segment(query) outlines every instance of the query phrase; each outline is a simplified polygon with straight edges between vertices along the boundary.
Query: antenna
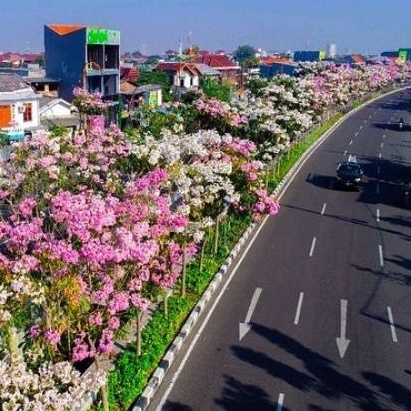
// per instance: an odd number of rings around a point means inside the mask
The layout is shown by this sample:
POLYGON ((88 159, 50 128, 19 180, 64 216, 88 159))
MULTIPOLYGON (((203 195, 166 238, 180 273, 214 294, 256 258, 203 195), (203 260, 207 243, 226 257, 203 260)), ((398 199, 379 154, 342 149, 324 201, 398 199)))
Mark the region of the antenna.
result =
POLYGON ((182 54, 182 41, 180 37, 178 41, 179 43, 179 55, 181 58, 182 54))
POLYGON ((191 39, 192 31, 189 31, 188 34, 188 49, 191 49, 191 39))

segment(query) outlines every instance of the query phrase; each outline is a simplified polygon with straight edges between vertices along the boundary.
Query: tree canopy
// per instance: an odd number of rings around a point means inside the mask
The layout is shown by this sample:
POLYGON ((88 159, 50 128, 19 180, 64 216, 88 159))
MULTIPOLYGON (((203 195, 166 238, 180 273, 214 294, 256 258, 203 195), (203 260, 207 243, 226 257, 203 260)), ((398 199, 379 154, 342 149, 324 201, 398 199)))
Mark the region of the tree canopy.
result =
POLYGON ((254 58, 255 58, 256 50, 251 45, 245 44, 247 45, 242 45, 237 48, 234 52, 233 54, 235 59, 238 61, 241 66, 245 66, 245 62, 246 63, 254 58))

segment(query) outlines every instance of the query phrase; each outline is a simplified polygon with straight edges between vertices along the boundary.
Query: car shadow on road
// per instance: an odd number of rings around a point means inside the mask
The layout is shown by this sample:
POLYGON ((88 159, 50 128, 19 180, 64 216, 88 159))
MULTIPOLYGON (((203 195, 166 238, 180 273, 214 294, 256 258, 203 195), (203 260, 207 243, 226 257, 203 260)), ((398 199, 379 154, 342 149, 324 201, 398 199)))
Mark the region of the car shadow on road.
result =
POLYGON ((399 121, 396 122, 384 123, 375 122, 371 124, 374 127, 380 129, 392 131, 396 131, 400 134, 402 133, 411 131, 411 124, 405 123, 403 124, 402 129, 401 129, 399 125, 399 121))
MULTIPOLYGON (((352 409, 372 411, 383 411, 399 409, 409 409, 411 402, 411 392, 404 386, 379 374, 363 371, 358 373, 358 380, 346 375, 338 371, 338 365, 333 361, 314 351, 298 341, 275 329, 269 328, 261 324, 253 323, 252 331, 282 350, 300 360, 305 371, 298 370, 275 359, 270 353, 262 352, 249 348, 237 345, 232 347, 232 351, 237 358, 259 368, 271 377, 286 383, 303 392, 314 391, 324 398, 322 400, 341 405, 348 401, 352 402, 352 409), (390 404, 387 408, 387 396, 390 400, 390 404)), ((322 410, 312 403, 310 410, 322 410)), ((277 351, 273 348, 272 352, 277 351)))

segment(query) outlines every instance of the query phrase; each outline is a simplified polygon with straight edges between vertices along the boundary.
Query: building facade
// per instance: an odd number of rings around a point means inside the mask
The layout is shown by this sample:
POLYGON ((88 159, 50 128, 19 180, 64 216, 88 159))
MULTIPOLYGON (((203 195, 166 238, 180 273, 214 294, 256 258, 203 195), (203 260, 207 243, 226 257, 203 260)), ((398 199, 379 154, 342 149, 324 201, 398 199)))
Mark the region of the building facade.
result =
POLYGON ((100 93, 104 101, 112 102, 109 117, 114 115, 118 104, 120 80, 120 32, 116 30, 110 30, 97 27, 88 27, 80 25, 69 25, 54 24, 45 26, 44 36, 45 46, 46 76, 60 80, 60 97, 69 102, 73 101, 73 88, 81 87, 92 93, 100 93))
POLYGON ((36 94, 27 82, 16 74, 0 73, 0 133, 8 136, 10 140, 22 140, 25 132, 37 130, 40 126, 39 115, 39 105, 40 95, 36 94))

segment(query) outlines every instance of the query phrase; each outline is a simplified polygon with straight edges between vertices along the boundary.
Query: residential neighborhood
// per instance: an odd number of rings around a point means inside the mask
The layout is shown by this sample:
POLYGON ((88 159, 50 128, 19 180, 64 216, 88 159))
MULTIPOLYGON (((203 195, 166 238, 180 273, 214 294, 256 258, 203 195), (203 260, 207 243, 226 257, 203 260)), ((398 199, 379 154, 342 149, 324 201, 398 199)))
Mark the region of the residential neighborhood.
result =
MULTIPOLYGON (((177 51, 164 43, 164 53, 146 54, 144 45, 126 51, 122 44, 131 44, 121 30, 89 24, 48 22, 43 27, 43 52, 0 52, 0 411, 329 411, 406 411, 411 409, 410 314, 411 168, 411 48, 401 45, 376 53, 341 52, 334 42, 323 48, 306 46, 292 50, 269 50, 244 41, 248 32, 224 27, 220 33, 243 40, 232 50, 223 50, 219 38, 209 50, 193 43, 190 30, 185 43, 179 38, 177 51)), ((194 10, 175 0, 171 2, 128 3, 126 10, 133 30, 144 29, 141 19, 154 18, 156 31, 145 35, 155 42, 161 14, 166 14, 165 32, 168 38, 180 14, 191 17, 194 10)), ((266 32, 264 9, 226 10, 216 1, 217 15, 203 23, 217 28, 215 21, 255 13, 255 35, 266 32)), ((125 12, 102 1, 95 15, 125 12)), ((72 3, 58 6, 57 15, 72 10, 72 3)), ((86 1, 77 12, 97 6, 86 1)), ((274 16, 280 5, 267 2, 274 16)))
MULTIPOLYGON (((329 51, 296 51, 285 54, 263 52, 254 50, 254 63, 251 68, 245 60, 239 61, 235 59, 235 50, 230 52, 200 50, 190 44, 185 51, 166 50, 162 56, 144 56, 137 52, 125 52, 120 56, 120 31, 91 26, 50 24, 44 27, 44 40, 45 52, 40 54, 7 52, 0 54, 0 130, 14 140, 23 138, 25 132, 31 132, 61 126, 77 131, 81 126, 79 115, 72 104, 74 87, 82 87, 91 92, 100 92, 104 100, 112 103, 106 122, 127 123, 126 119, 133 118, 133 110, 144 104, 159 108, 164 101, 174 100, 178 102, 187 92, 198 92, 204 79, 211 79, 217 83, 230 86, 233 96, 241 92, 245 82, 250 76, 257 75, 267 79, 279 74, 294 75, 302 62, 328 61, 333 64, 344 65, 361 65, 381 63, 392 60, 411 60, 411 49, 401 48, 396 51, 382 51, 379 56, 347 55, 336 55, 334 44, 329 51), (169 83, 167 89, 161 84, 140 84, 141 73, 157 73, 165 73, 169 83)), ((253 48, 247 45, 240 47, 253 48)))

